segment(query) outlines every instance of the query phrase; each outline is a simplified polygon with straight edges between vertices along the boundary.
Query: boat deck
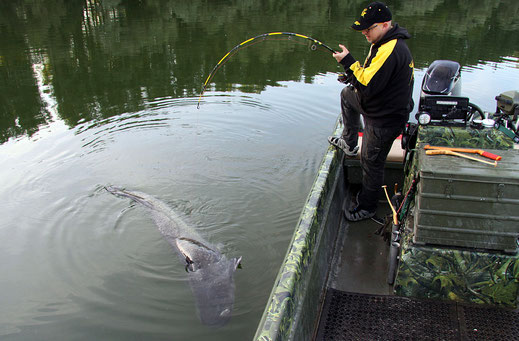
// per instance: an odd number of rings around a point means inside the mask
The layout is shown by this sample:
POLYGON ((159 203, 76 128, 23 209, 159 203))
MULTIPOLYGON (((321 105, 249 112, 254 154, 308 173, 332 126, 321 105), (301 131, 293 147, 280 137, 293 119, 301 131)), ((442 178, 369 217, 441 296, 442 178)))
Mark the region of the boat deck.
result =
MULTIPOLYGON (((354 223, 349 223, 343 220, 344 242, 340 257, 335 263, 337 267, 331 280, 330 287, 341 291, 370 294, 392 295, 392 289, 386 282, 386 276, 388 269, 388 259, 389 247, 388 243, 383 240, 382 236, 375 233, 381 226, 374 221, 370 219, 354 223)), ((381 202, 377 211, 377 217, 381 218, 390 213, 389 204, 381 202)))
MULTIPOLYGON (((343 240, 343 248, 334 261, 334 269, 330 278, 315 340, 319 341, 346 340, 519 340, 519 311, 464 305, 445 301, 412 299, 393 295, 391 286, 386 283, 389 247, 382 237, 374 233, 380 227, 376 222, 369 220, 353 223, 342 220, 339 238, 343 240)), ((381 201, 377 216, 382 217, 390 213, 389 205, 381 201)))
POLYGON ((470 306, 431 300, 425 301, 394 296, 351 293, 333 289, 328 289, 325 304, 316 340, 412 340, 519 340, 519 314, 515 311, 470 306))

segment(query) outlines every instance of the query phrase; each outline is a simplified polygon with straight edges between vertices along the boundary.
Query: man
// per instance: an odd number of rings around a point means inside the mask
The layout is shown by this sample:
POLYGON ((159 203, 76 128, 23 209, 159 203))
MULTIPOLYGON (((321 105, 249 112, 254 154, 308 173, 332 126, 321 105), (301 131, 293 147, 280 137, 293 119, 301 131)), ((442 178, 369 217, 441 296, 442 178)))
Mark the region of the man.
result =
POLYGON ((342 51, 334 53, 333 57, 344 66, 349 83, 341 93, 341 111, 344 128, 341 137, 329 137, 329 142, 344 151, 347 156, 356 156, 358 149, 358 134, 360 126, 360 115, 363 115, 364 125, 360 160, 363 174, 361 191, 357 194, 356 199, 344 213, 346 218, 351 221, 357 221, 374 217, 383 182, 385 161, 394 141, 402 131, 413 107, 412 95, 414 63, 410 52, 404 40, 410 38, 408 32, 396 24, 392 25, 392 14, 388 7, 380 2, 373 2, 363 10, 360 17, 351 27, 363 34, 371 45, 370 51, 363 65, 356 61, 344 45, 339 45, 342 51))

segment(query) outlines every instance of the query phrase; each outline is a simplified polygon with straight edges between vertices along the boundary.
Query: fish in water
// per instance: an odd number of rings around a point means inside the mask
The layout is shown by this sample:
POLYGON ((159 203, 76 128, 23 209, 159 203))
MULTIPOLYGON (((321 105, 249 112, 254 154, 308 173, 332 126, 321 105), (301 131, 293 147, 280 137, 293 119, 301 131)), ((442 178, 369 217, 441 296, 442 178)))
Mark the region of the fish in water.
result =
POLYGON ((105 189, 114 195, 128 198, 148 208, 152 218, 162 235, 178 253, 184 262, 191 289, 195 298, 197 309, 201 322, 207 325, 219 327, 227 323, 231 317, 234 300, 235 285, 233 276, 241 261, 241 257, 228 259, 223 255, 216 248, 206 241, 177 214, 163 202, 147 194, 138 192, 130 192, 116 187, 110 186, 105 189))

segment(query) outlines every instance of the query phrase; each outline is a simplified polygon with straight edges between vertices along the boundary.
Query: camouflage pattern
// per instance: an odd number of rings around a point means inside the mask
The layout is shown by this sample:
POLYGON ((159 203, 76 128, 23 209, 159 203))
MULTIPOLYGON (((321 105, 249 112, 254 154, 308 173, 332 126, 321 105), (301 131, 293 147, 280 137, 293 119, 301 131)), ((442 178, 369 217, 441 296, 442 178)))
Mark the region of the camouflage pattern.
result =
POLYGON ((484 304, 515 308, 517 304, 517 297, 519 290, 519 254, 511 255, 497 253, 479 252, 474 250, 420 246, 413 245, 411 241, 412 235, 408 232, 403 239, 400 265, 394 287, 395 295, 422 298, 451 300, 466 303, 484 304))
POLYGON ((506 150, 514 148, 512 139, 500 131, 492 128, 478 129, 467 129, 458 127, 444 126, 420 126, 417 141, 417 146, 428 144, 438 146, 490 149, 506 150))
MULTIPOLYGON (((444 299, 467 303, 485 304, 516 308, 519 290, 519 253, 513 254, 480 251, 475 249, 442 247, 438 246, 420 246, 412 243, 413 235, 413 217, 409 215, 405 219, 402 230, 400 261, 394 287, 395 294, 410 297, 444 299)), ((483 129, 479 130, 456 127, 429 126, 419 128, 416 148, 421 148, 426 144, 441 146, 504 150, 513 148, 513 141, 501 132, 494 129, 483 129)), ((406 168, 406 176, 404 190, 408 189, 419 170, 419 159, 411 152, 406 168)), ((409 212, 413 212, 412 206, 409 212)))
MULTIPOLYGON (((327 229, 322 225, 327 219, 328 212, 325 208, 331 201, 336 189, 334 179, 337 179, 342 168, 340 164, 340 155, 335 148, 330 146, 325 155, 297 225, 287 254, 282 265, 254 339, 264 341, 294 339, 298 340, 311 339, 314 323, 317 317, 319 301, 324 287, 330 259, 333 251, 332 245, 336 235, 338 224, 334 223, 333 229, 327 229)), ((339 137, 343 127, 338 125, 334 135, 339 137)))

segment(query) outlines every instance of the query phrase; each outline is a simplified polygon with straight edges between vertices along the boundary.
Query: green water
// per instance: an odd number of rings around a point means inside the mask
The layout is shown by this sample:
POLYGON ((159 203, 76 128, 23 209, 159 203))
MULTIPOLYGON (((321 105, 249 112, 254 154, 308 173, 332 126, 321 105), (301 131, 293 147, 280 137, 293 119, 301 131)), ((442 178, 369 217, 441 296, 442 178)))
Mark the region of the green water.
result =
MULTIPOLYGON (((370 48, 363 37, 348 27, 367 2, 309 0, 295 1, 117 1, 20 0, 0 2, 0 270, 0 339, 5 340, 163 340, 249 340, 253 336, 305 200, 338 115, 341 84, 336 81, 336 72, 342 70, 327 52, 311 50, 306 42, 297 40, 266 41, 238 51, 216 74, 196 109, 201 86, 217 62, 234 46, 253 36, 274 31, 297 32, 317 39, 334 48, 343 42, 357 59, 362 61, 370 48), (243 268, 236 273, 236 299, 232 320, 222 328, 214 330, 199 323, 183 265, 142 208, 108 194, 102 187, 115 185, 148 193, 166 202, 229 257, 243 256, 243 268)), ((502 92, 519 89, 519 2, 514 0, 492 1, 433 1, 389 1, 395 20, 414 36, 408 43, 416 61, 415 103, 425 68, 436 59, 454 59, 462 65, 462 92, 489 113, 495 111, 495 96, 502 92)))

